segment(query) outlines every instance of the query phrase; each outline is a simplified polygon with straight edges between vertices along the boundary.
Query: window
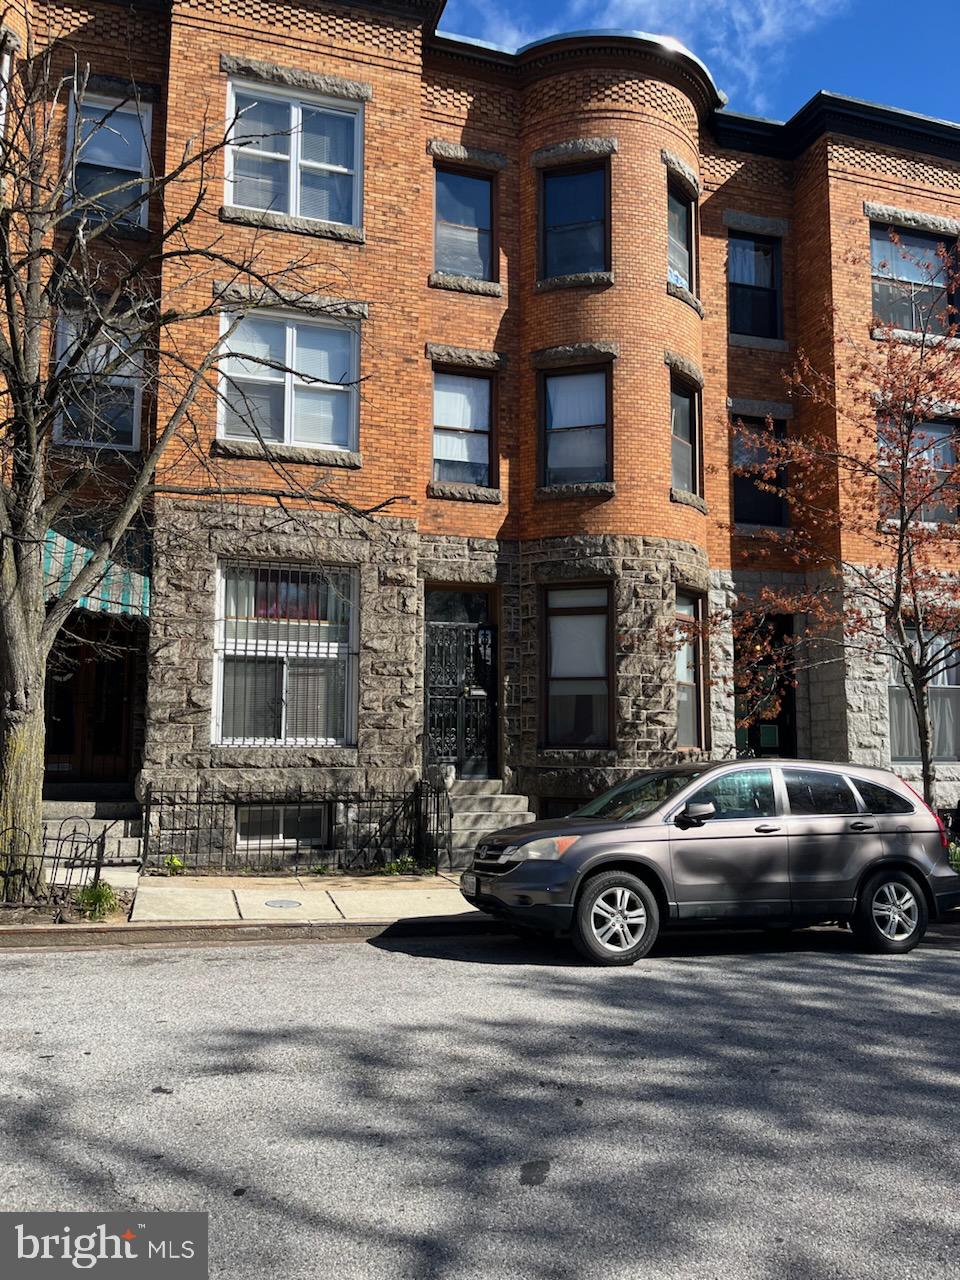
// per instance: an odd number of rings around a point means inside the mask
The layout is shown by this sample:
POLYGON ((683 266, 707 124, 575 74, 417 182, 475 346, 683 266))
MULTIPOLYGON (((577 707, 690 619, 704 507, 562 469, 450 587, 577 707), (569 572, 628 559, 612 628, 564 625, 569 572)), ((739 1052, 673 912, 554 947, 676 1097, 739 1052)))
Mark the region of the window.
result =
POLYGON ((219 715, 214 737, 220 742, 343 744, 351 740, 356 662, 354 631, 354 580, 349 571, 247 563, 226 565, 222 574, 221 604, 217 629, 217 662, 220 679, 219 715))
POLYGON ((934 500, 921 506, 918 517, 923 521, 940 524, 956 524, 960 515, 957 499, 958 468, 957 425, 950 422, 930 422, 919 425, 916 433, 926 467, 920 478, 924 489, 930 488, 934 500), (935 501, 938 493, 945 500, 935 501))
POLYGON ((149 142, 151 131, 151 107, 145 104, 86 96, 82 101, 72 101, 71 150, 75 139, 73 186, 74 203, 82 202, 85 212, 99 213, 123 223, 146 225, 149 205, 142 197, 146 192, 146 179, 150 170, 149 142))
POLYGON ((713 804, 716 811, 713 820, 758 819, 778 816, 771 770, 764 768, 752 769, 741 769, 711 780, 689 797, 686 804, 713 804))
POLYGON ((915 811, 914 805, 906 798, 880 785, 855 777, 851 780, 860 794, 867 812, 877 815, 907 814, 915 811))
POLYGON ((791 814, 795 816, 825 816, 854 814, 858 812, 858 806, 850 786, 842 775, 828 772, 788 768, 783 770, 791 814))
POLYGON ((780 285, 780 243, 778 239, 730 231, 728 266, 730 332, 738 335, 777 339, 782 337, 780 285))
POLYGON ((0 138, 5 134, 12 66, 12 54, 5 37, 0 36, 0 138))
POLYGON ((700 397, 699 392, 676 377, 671 377, 671 436, 672 488, 695 494, 701 494, 700 465, 700 397))
POLYGON ((610 370, 609 366, 599 369, 575 370, 543 375, 542 410, 543 418, 542 480, 544 485, 605 482, 610 478, 610 370))
POLYGON ((491 482, 491 425, 492 379, 488 377, 435 371, 434 382, 433 480, 489 486, 491 482))
MULTIPOLYGON (((789 507, 786 497, 786 467, 778 467, 775 478, 768 482, 755 474, 733 474, 734 522, 773 528, 786 528, 789 524, 789 507)), ((732 454, 734 468, 761 468, 769 461, 769 450, 756 440, 746 438, 738 429, 733 435, 732 454)), ((768 428, 765 419, 743 418, 742 423, 748 435, 755 437, 763 435, 768 428)), ((786 437, 786 423, 776 420, 772 425, 774 438, 779 441, 786 437)))
POLYGON ((608 585, 547 590, 546 596, 547 645, 546 666, 546 741, 549 746, 605 747, 610 741, 610 601, 608 585))
POLYGON ((241 319, 226 341, 226 348, 231 354, 221 362, 222 432, 228 438, 258 438, 271 442, 339 449, 355 449, 357 437, 358 330, 342 324, 310 322, 253 312, 241 319))
POLYGON ((668 192, 668 281, 684 288, 692 293, 696 293, 694 246, 695 204, 679 185, 669 184, 668 192))
POLYGON ((703 743, 702 685, 702 649, 700 637, 697 631, 701 615, 701 602, 699 597, 688 593, 678 592, 676 602, 678 629, 676 661, 677 709, 677 744, 681 748, 701 747, 703 743))
POLYGON ((608 166, 604 164, 584 167, 580 166, 545 172, 542 177, 542 221, 541 278, 549 278, 573 274, 608 271, 610 267, 608 209, 608 166))
MULTIPOLYGON (((937 761, 960 761, 960 651, 954 652, 945 638, 930 638, 931 655, 928 660, 932 666, 939 669, 928 687, 928 692, 932 730, 932 756, 937 761)), ((917 724, 904 673, 899 662, 892 659, 889 692, 891 755, 895 760, 920 760, 920 751, 917 724)))
POLYGON ((941 329, 953 322, 946 312, 950 301, 946 287, 956 264, 944 261, 938 252, 939 245, 955 258, 957 245, 936 235, 896 229, 898 244, 891 241, 891 228, 872 223, 870 229, 873 312, 878 322, 906 331, 941 329))
POLYGON ((142 368, 140 354, 129 355, 129 348, 133 337, 119 316, 105 324, 94 339, 85 338, 85 320, 80 314, 61 317, 57 330, 57 356, 60 367, 70 363, 78 342, 85 347, 84 353, 70 374, 65 376, 62 394, 63 411, 58 423, 57 438, 63 442, 87 446, 134 450, 139 447, 142 388, 142 368))
POLYGON ((436 169, 435 266, 437 271, 488 281, 497 279, 494 258, 493 229, 493 179, 487 176, 477 176, 454 170, 436 169))
POLYGON ((361 224, 362 176, 362 108, 358 105, 337 101, 298 98, 266 92, 259 87, 236 87, 232 89, 230 143, 227 162, 227 185, 232 205, 353 226, 361 224))
POLYGON ((260 848, 324 848, 329 845, 330 827, 330 804, 272 804, 238 805, 236 812, 237 844, 245 847, 256 846, 260 848))

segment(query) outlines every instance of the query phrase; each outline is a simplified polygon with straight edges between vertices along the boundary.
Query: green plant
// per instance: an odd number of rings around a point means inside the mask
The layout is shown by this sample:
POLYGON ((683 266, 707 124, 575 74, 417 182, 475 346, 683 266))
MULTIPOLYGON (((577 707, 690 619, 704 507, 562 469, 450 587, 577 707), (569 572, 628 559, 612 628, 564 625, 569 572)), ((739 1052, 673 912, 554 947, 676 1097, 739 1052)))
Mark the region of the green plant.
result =
POLYGON ((397 876, 417 873, 420 869, 412 854, 400 854, 397 858, 385 863, 382 869, 383 874, 391 876, 397 876))
POLYGON ((960 840, 951 840, 948 846, 948 858, 954 870, 960 873, 960 840))
POLYGON ((321 863, 312 866, 308 869, 310 874, 321 875, 327 875, 330 869, 329 864, 325 863, 321 863))
POLYGON ((178 855, 172 854, 164 858, 163 865, 168 875, 181 875, 184 870, 185 865, 182 859, 178 855))
POLYGON ((94 884, 87 885, 80 889, 76 895, 76 904, 81 914, 89 920, 100 920, 119 909, 119 901, 112 887, 104 881, 100 881, 94 884))

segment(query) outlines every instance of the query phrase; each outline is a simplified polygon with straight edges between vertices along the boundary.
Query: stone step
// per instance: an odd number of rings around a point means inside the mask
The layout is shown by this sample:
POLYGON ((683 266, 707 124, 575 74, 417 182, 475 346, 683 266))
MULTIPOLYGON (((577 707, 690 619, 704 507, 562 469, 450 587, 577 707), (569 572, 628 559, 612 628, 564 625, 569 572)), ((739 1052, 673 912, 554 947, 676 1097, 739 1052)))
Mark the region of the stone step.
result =
POLYGON ((83 800, 60 799, 43 801, 43 809, 44 821, 60 821, 67 818, 101 818, 111 820, 122 818, 139 818, 141 814, 141 806, 137 801, 105 800, 83 800))
POLYGON ((452 782, 449 787, 451 798, 468 795, 473 796, 488 796, 501 794, 503 789, 503 782, 499 779, 459 779, 452 782))
POLYGON ((478 836, 482 834, 491 833, 506 827, 530 823, 536 820, 535 815, 529 811, 506 814, 454 814, 452 820, 452 828, 455 840, 458 834, 474 833, 478 836))
POLYGON ((48 842, 74 837, 81 840, 96 840, 106 833, 108 840, 129 837, 139 839, 142 834, 142 820, 138 817, 113 819, 97 818, 84 818, 44 819, 44 826, 48 842))
POLYGON ((454 814, 476 813, 507 814, 528 811, 529 801, 526 796, 505 794, 497 795, 463 795, 451 796, 451 803, 454 814))

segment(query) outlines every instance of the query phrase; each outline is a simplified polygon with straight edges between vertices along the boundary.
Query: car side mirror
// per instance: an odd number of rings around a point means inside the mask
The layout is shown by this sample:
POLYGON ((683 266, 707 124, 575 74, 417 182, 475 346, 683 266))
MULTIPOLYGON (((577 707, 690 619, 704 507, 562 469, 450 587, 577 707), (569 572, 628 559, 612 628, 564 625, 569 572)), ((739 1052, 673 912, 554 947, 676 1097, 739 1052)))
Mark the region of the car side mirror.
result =
POLYGON ((676 818, 676 825, 682 828, 700 826, 709 819, 715 816, 717 807, 711 802, 704 803, 689 803, 679 812, 676 818))

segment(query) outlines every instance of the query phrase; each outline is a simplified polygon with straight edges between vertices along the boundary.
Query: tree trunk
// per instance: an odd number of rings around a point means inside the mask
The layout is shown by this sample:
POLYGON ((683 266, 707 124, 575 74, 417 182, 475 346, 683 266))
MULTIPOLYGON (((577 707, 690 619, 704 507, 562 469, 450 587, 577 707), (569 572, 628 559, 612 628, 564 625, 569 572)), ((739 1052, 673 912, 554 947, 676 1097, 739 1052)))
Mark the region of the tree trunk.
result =
POLYGON ((42 860, 37 856, 43 853, 42 796, 45 733, 44 716, 44 676, 38 662, 36 669, 12 689, 0 689, 0 822, 0 870, 3 901, 15 901, 37 895, 44 887, 42 860))
POLYGON ((915 687, 915 706, 917 721, 921 765, 923 796, 929 806, 934 807, 934 768, 932 758, 932 729, 930 711, 929 690, 926 683, 918 683, 915 687))

